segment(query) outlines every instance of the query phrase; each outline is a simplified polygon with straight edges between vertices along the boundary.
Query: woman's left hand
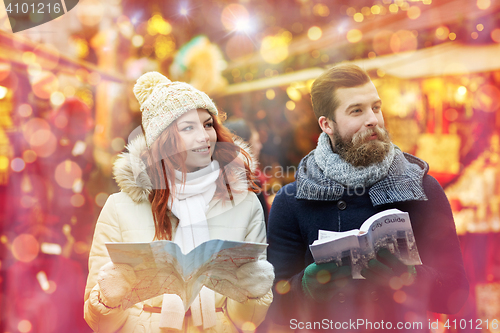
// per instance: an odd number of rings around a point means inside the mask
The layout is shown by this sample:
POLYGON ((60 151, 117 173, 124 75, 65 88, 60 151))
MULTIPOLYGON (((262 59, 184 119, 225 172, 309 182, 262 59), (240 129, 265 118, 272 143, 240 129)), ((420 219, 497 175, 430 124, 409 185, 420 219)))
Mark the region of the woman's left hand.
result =
POLYGON ((274 267, 266 260, 260 260, 248 263, 241 266, 236 270, 237 282, 240 288, 247 290, 250 298, 259 298, 265 295, 271 288, 273 284, 275 275, 274 274, 274 267))

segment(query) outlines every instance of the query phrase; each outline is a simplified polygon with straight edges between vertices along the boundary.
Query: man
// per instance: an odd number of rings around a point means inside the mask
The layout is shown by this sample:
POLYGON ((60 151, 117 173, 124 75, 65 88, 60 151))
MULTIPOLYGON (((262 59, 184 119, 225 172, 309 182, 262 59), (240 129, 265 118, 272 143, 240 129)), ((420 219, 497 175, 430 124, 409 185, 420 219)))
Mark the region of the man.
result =
POLYGON ((430 324, 425 312, 456 313, 467 299, 468 287, 450 205, 439 183, 427 173, 427 163, 409 154, 404 153, 392 144, 385 129, 381 107, 382 103, 375 87, 365 71, 354 65, 338 65, 328 70, 314 81, 311 91, 313 109, 323 132, 319 138, 317 148, 302 159, 296 174, 296 181, 283 187, 275 198, 270 212, 268 236, 268 259, 276 267, 275 297, 268 319, 295 330, 315 332, 324 330, 351 331, 429 331, 430 324), (341 232, 359 228, 364 221, 374 214, 390 208, 396 208, 409 214, 417 245, 423 265, 406 266, 388 250, 382 248, 361 272, 365 279, 352 279, 350 266, 339 266, 335 263, 315 264, 309 247, 318 237, 318 229, 341 232))

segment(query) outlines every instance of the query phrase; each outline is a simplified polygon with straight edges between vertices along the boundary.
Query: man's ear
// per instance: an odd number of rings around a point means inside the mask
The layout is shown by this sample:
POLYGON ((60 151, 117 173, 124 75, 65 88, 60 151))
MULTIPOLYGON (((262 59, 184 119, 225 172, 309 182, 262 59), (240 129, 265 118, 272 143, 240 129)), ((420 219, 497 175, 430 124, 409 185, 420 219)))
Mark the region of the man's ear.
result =
POLYGON ((318 118, 318 121, 319 125, 323 132, 324 132, 330 136, 333 136, 334 132, 334 124, 333 120, 326 118, 328 117, 322 116, 318 118))

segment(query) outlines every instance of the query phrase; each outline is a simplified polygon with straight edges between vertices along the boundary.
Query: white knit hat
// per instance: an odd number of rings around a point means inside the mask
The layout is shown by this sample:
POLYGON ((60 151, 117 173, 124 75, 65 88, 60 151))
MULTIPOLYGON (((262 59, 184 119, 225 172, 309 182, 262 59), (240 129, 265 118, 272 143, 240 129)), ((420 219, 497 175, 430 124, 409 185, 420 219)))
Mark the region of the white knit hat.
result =
POLYGON ((133 91, 141 106, 142 118, 142 124, 145 132, 146 142, 149 149, 152 144, 167 127, 179 117, 190 110, 195 110, 199 108, 208 110, 211 114, 216 115, 218 114, 217 108, 212 101, 207 95, 188 84, 183 82, 173 82, 163 75, 157 72, 149 72, 144 74, 139 78, 134 86, 133 91))

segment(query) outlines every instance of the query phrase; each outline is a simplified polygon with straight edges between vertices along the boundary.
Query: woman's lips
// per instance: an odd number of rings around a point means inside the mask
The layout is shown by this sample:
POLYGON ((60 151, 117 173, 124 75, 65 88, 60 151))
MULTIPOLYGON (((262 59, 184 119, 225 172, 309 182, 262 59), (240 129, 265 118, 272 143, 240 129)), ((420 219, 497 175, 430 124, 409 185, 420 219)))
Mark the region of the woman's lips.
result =
POLYGON ((199 154, 209 154, 210 152, 210 147, 205 147, 201 148, 193 149, 192 151, 199 154))

